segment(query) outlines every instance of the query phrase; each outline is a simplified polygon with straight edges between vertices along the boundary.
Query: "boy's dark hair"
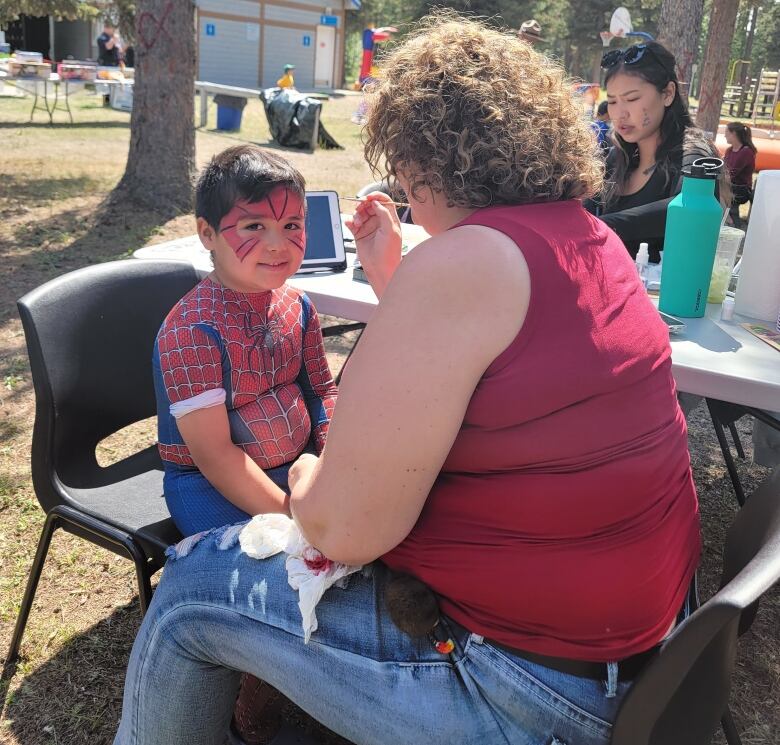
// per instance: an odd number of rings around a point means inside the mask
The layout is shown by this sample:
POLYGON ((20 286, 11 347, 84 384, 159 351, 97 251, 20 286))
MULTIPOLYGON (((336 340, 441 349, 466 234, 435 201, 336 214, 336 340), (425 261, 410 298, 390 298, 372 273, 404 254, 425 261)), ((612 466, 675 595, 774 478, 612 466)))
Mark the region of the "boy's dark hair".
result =
POLYGON ((608 103, 605 99, 604 101, 600 102, 597 109, 597 116, 603 116, 608 113, 608 103))
POLYGON ((241 199, 251 202, 260 201, 276 187, 283 186, 304 200, 305 194, 305 181, 301 173, 283 157, 250 144, 245 144, 229 148, 214 156, 199 176, 196 187, 195 204, 195 217, 203 217, 212 228, 219 232, 220 222, 241 199))

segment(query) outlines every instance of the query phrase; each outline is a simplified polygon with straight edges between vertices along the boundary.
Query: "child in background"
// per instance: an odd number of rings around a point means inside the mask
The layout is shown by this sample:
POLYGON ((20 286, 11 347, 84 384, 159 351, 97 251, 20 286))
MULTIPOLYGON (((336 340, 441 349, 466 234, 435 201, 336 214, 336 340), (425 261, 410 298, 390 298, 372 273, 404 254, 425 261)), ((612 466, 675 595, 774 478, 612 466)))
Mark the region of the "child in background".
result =
POLYGON ((277 81, 277 86, 283 89, 295 89, 295 84, 292 71, 295 69, 295 65, 287 64, 284 68, 283 76, 277 81))
POLYGON ((739 213, 739 206, 753 199, 753 177, 755 166, 757 149, 752 140, 752 132, 750 127, 740 122, 729 122, 726 127, 725 138, 729 146, 724 153, 724 160, 730 176, 733 196, 729 212, 734 227, 744 228, 745 224, 739 213))
POLYGON ((596 135, 598 145, 602 154, 606 155, 612 145, 610 138, 610 116, 608 110, 608 102, 605 100, 598 104, 596 119, 591 123, 591 127, 596 135))
POLYGON ((300 267, 305 251, 305 185, 302 175, 283 158, 252 145, 240 145, 216 155, 201 174, 196 189, 197 232, 204 246, 211 252, 215 269, 174 307, 162 325, 155 344, 153 364, 158 408, 158 446, 164 465, 164 491, 168 509, 184 535, 242 520, 259 513, 288 511, 287 475, 291 464, 306 450, 321 452, 337 392, 328 367, 317 313, 306 295, 284 284, 300 267))

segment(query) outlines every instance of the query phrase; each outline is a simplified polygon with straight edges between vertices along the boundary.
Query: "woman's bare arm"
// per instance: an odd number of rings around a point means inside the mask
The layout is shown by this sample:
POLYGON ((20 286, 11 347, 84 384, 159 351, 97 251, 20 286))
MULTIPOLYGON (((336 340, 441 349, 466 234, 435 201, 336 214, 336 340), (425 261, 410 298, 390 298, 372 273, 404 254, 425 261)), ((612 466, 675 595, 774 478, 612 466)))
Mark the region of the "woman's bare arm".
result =
POLYGON ((411 530, 457 434, 472 394, 485 369, 512 341, 523 324, 531 290, 528 270, 519 248, 504 234, 479 226, 463 226, 433 238, 407 256, 395 273, 344 374, 325 449, 319 461, 305 460, 299 472, 292 474, 291 510, 307 538, 332 559, 354 564, 368 563, 397 545, 411 530))

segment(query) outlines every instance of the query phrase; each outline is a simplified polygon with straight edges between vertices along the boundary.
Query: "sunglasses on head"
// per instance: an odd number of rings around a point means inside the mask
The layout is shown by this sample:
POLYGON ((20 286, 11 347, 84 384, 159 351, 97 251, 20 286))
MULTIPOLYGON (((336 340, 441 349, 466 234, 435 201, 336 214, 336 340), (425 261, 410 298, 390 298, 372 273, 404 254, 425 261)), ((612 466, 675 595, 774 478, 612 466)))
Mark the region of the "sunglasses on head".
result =
POLYGON ((608 69, 622 62, 625 65, 632 65, 641 61, 647 53, 652 54, 652 50, 645 44, 637 44, 624 49, 618 49, 607 52, 603 55, 601 63, 602 69, 608 69))

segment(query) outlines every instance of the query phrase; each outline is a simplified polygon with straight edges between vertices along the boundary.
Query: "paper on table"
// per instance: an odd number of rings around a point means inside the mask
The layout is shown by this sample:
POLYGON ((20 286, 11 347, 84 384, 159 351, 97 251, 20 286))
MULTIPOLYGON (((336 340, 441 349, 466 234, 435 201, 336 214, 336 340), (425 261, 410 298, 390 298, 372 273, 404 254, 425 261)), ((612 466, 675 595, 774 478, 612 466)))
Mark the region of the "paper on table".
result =
POLYGON ((762 325, 756 324, 744 323, 740 325, 758 338, 780 351, 780 333, 762 325))

